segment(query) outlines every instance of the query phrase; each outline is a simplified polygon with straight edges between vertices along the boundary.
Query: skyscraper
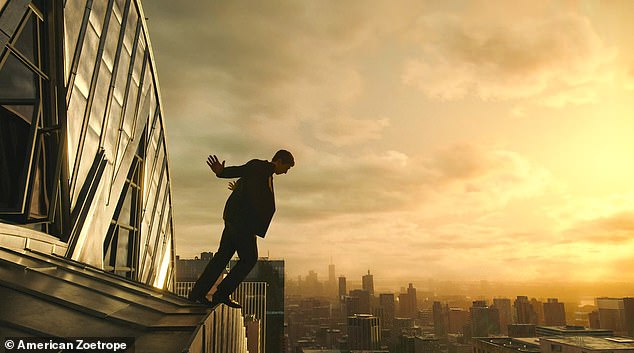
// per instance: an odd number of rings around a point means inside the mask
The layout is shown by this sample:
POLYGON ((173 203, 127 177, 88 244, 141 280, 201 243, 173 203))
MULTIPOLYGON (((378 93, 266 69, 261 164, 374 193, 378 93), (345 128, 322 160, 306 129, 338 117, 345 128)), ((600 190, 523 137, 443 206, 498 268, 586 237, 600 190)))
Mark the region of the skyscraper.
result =
POLYGON ((379 307, 382 308, 382 316, 380 317, 382 326, 384 328, 392 328, 395 315, 395 301, 394 294, 390 293, 383 293, 379 295, 379 307))
POLYGON ((470 319, 470 312, 461 308, 450 308, 448 314, 448 332, 453 334, 464 333, 465 326, 469 323, 470 319))
POLYGON ((175 293, 180 296, 187 297, 196 280, 204 270, 206 266, 213 256, 213 254, 209 252, 202 252, 200 258, 188 259, 182 259, 178 256, 176 256, 175 269, 175 293))
POLYGON ((416 318, 418 310, 417 307, 416 289, 414 288, 412 283, 409 283, 406 293, 399 293, 399 311, 401 316, 406 317, 412 318, 416 318))
POLYGON ((511 300, 507 298, 493 298, 493 307, 497 308, 499 314, 500 320, 500 333, 507 335, 508 333, 508 325, 513 323, 513 315, 511 303, 511 300))
POLYGON ((439 302, 435 301, 432 306, 433 319, 434 327, 434 334, 438 337, 446 337, 448 333, 449 310, 447 304, 443 305, 439 302))
POLYGON ((559 303, 557 298, 548 298, 546 303, 543 304, 544 318, 544 324, 547 326, 566 326, 566 321, 564 303, 559 303))
MULTIPOLYGON (((266 325, 265 330, 262 334, 264 336, 263 343, 264 341, 263 353, 277 353, 282 351, 284 336, 284 270, 285 264, 284 260, 272 260, 268 258, 259 258, 256 264, 246 278, 244 283, 253 282, 264 282, 267 284, 266 289, 266 325)), ((229 265, 232 269, 236 261, 232 260, 229 265)))
POLYGON ((366 291, 372 296, 374 295, 374 288, 373 275, 370 274, 370 270, 368 270, 368 273, 362 277, 362 289, 366 291))
POLYGON ((626 334, 625 321, 625 311, 624 300, 621 298, 612 298, 603 297, 594 299, 598 308, 598 312, 600 328, 613 330, 615 334, 619 335, 626 334))
POLYGON ((499 334, 500 330, 499 315, 497 308, 493 307, 488 307, 485 301, 474 301, 473 305, 470 309, 471 317, 471 323, 472 337, 486 337, 492 334, 499 334))
POLYGON ((544 308, 543 303, 535 298, 531 298, 530 302, 534 312, 535 312, 536 318, 536 324, 540 325, 544 323, 544 308))
MULTIPOLYGON (((245 318, 245 321, 249 321, 251 326, 257 324, 259 328, 257 331, 257 336, 259 351, 261 353, 266 345, 266 341, 267 321, 267 288, 268 284, 266 282, 248 281, 243 281, 231 296, 242 305, 242 313, 245 318), (251 318, 250 320, 246 320, 246 318, 251 318)), ((256 345, 252 341, 256 332, 250 327, 251 338, 249 337, 251 346, 256 345)))
POLYGON ((338 294, 337 287, 337 281, 335 273, 335 265, 331 263, 328 267, 328 272, 329 274, 327 286, 327 295, 330 296, 334 297, 338 294))
POLYGON ((348 317, 347 321, 348 331, 348 337, 349 348, 352 350, 375 350, 380 348, 380 327, 378 318, 371 315, 360 314, 348 317))
POLYGON ((359 289, 350 291, 350 297, 359 298, 359 302, 358 307, 356 312, 353 312, 353 314, 371 314, 371 297, 369 292, 365 290, 357 290, 359 289))
POLYGON ((625 329, 629 337, 634 337, 634 298, 630 297, 625 297, 627 298, 623 298, 624 303, 625 329))
POLYGON ((342 298, 346 296, 347 295, 346 278, 347 277, 341 276, 338 279, 338 290, 339 298, 342 298))
POLYGON ((532 305, 529 301, 527 296, 518 296, 514 302, 515 315, 515 323, 520 324, 530 324, 537 325, 537 315, 532 305))

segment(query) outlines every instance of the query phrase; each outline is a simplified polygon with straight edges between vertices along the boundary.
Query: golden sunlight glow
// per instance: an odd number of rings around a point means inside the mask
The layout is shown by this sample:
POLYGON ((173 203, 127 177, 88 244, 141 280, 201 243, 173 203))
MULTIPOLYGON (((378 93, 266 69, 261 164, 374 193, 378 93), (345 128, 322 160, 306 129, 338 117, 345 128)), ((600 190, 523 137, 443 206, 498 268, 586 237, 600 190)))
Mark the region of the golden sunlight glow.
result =
POLYGON ((169 239, 165 245, 167 249, 161 262, 159 273, 154 282, 154 287, 164 289, 171 257, 171 239, 169 239))

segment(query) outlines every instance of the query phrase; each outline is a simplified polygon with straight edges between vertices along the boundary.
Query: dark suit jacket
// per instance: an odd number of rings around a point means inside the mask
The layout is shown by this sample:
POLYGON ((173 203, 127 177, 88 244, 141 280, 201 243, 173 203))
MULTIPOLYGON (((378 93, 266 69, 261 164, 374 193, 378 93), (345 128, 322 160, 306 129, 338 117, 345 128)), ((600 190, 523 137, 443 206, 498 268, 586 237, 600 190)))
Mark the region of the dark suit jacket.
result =
POLYGON ((254 159, 241 166, 233 166, 225 167, 221 173, 216 176, 222 178, 239 178, 233 191, 229 197, 226 203, 223 217, 226 222, 237 228, 257 235, 263 238, 267 231, 275 211, 275 203, 272 178, 274 171, 274 164, 267 161, 254 159))

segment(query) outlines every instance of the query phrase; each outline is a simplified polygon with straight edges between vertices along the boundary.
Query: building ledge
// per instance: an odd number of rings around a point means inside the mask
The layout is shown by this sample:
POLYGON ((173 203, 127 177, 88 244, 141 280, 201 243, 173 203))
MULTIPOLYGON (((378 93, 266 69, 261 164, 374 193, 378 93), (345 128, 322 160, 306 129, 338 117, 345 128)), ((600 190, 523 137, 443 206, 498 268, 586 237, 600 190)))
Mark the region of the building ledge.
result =
MULTIPOLYGON (((0 247, 0 331, 5 336, 48 337, 135 337, 135 352, 167 352, 204 351, 204 349, 189 349, 212 319, 221 317, 213 310, 194 304, 169 292, 122 278, 90 266, 58 256, 27 249, 17 250, 0 247)), ((209 346, 208 337, 206 342, 197 342, 205 346, 209 346)))

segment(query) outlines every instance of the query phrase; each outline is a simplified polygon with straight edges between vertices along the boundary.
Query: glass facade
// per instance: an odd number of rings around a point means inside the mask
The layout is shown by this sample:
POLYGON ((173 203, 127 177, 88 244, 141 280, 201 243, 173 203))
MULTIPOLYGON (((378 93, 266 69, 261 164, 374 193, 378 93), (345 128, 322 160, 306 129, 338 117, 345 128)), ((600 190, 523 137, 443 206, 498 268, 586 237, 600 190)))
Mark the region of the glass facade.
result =
POLYGON ((11 0, 0 2, 0 225, 8 229, 0 238, 0 245, 14 248, 36 243, 67 258, 89 264, 124 277, 161 288, 174 289, 174 248, 169 166, 165 139, 163 114, 152 52, 142 9, 138 0, 11 0), (26 235, 18 228, 34 230, 26 235))

